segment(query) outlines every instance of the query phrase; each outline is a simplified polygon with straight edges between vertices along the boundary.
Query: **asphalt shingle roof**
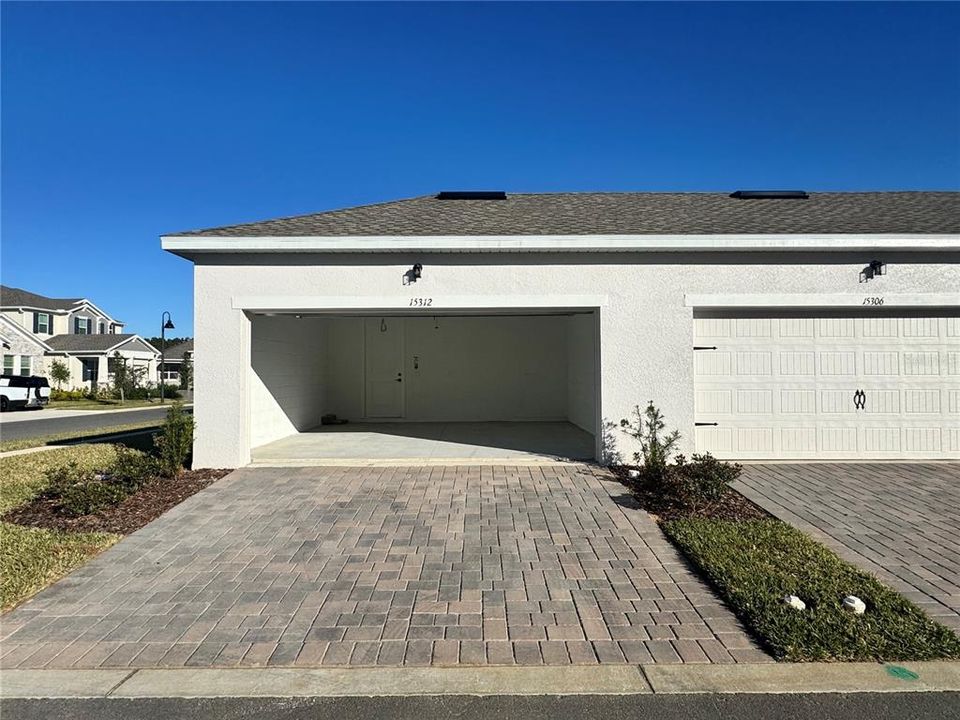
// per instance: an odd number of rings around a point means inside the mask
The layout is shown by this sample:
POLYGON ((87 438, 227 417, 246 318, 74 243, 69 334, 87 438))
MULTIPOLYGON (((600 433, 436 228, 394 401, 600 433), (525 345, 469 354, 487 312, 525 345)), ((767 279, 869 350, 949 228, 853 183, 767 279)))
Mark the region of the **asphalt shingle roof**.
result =
POLYGON ((21 289, 4 286, 0 286, 0 307, 31 307, 54 310, 71 310, 75 305, 83 300, 82 298, 73 298, 59 299, 46 297, 21 289))
POLYGON ((54 336, 45 341, 55 350, 70 352, 102 352, 108 350, 118 344, 137 335, 121 333, 116 334, 100 333, 102 334, 63 334, 54 336))
POLYGON ((506 200, 441 200, 428 196, 271 220, 175 233, 170 236, 252 237, 257 236, 429 236, 524 235, 765 234, 960 234, 960 192, 890 192, 810 193, 809 199, 736 199, 725 193, 592 193, 508 194, 506 200))

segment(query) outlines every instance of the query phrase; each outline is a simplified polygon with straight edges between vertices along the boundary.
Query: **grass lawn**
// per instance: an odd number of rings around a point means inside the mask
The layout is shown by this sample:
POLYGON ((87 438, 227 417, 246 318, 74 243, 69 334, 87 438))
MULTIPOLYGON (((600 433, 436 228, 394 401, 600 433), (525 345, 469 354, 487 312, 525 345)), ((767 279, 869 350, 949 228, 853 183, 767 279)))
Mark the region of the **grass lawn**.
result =
POLYGON ((702 518, 687 518, 660 523, 668 536, 716 588, 726 602, 778 659, 789 661, 890 661, 927 660, 943 658, 960 659, 960 640, 949 629, 933 621, 909 601, 792 526, 775 519, 737 521, 702 518), (857 616, 842 610, 841 599, 852 593, 867 604, 866 614, 857 616), (808 606, 803 612, 791 609, 781 601, 785 594, 798 595, 808 606))
MULTIPOLYGON (((71 533, 23 527, 0 521, 0 609, 6 610, 21 602, 119 540, 121 536, 102 533, 71 533)), ((115 452, 112 445, 83 445, 57 450, 5 458, 0 458, 0 514, 29 501, 46 486, 45 471, 73 460, 86 467, 106 466, 113 459, 115 452)))
POLYGON ((113 426, 41 436, 0 442, 0 452, 4 452, 48 445, 68 440, 80 440, 107 434, 119 433, 159 426, 163 420, 152 420, 113 426))
POLYGON ((87 399, 74 401, 66 400, 51 400, 46 407, 50 409, 75 410, 116 410, 149 407, 161 407, 159 398, 151 400, 128 400, 122 403, 118 400, 91 400, 87 399))

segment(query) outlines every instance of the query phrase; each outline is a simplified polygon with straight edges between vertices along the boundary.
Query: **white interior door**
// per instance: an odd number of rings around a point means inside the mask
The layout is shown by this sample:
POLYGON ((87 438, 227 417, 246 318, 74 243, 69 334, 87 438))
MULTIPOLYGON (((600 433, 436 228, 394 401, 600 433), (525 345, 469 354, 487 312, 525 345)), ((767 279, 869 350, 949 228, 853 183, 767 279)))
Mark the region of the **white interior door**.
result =
POLYGON ((405 397, 403 372, 404 330, 402 318, 389 318, 367 317, 364 326, 365 350, 365 416, 369 418, 402 418, 404 414, 405 397))
POLYGON ((899 315, 884 313, 850 315, 798 312, 777 317, 727 317, 695 318, 694 356, 696 448, 724 458, 754 459, 831 458, 947 459, 960 457, 960 317, 919 312, 899 315))

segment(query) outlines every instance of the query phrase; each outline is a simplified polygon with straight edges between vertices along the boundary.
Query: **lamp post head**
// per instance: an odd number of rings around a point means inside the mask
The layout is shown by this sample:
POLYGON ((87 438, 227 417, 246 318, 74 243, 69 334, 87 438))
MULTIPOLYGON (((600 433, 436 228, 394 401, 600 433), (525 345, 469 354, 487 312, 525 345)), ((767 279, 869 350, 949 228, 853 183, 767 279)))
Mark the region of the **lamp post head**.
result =
POLYGON ((163 325, 163 329, 170 330, 175 329, 175 327, 171 320, 168 319, 163 325))

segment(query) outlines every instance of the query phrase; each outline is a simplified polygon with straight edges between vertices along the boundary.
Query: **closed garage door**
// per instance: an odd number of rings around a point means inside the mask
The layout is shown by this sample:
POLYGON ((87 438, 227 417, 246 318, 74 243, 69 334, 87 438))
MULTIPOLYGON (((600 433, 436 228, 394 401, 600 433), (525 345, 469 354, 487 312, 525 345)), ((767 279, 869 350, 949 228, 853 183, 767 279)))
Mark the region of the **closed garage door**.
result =
POLYGON ((696 444, 699 451, 709 451, 718 457, 746 459, 837 458, 942 459, 960 457, 960 317, 944 312, 903 314, 802 312, 788 313, 695 317, 694 347, 696 444))

